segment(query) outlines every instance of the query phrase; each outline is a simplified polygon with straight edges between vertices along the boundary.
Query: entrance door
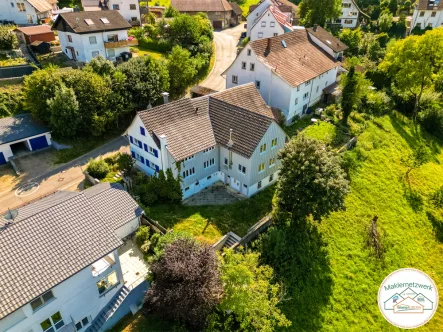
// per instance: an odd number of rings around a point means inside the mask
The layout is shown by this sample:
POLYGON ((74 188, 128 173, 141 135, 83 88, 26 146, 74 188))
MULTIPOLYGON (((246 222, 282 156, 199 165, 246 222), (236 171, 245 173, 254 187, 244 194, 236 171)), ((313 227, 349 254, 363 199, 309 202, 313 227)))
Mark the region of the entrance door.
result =
POLYGON ((47 140, 45 135, 28 140, 30 141, 31 148, 33 151, 45 148, 48 146, 47 140))

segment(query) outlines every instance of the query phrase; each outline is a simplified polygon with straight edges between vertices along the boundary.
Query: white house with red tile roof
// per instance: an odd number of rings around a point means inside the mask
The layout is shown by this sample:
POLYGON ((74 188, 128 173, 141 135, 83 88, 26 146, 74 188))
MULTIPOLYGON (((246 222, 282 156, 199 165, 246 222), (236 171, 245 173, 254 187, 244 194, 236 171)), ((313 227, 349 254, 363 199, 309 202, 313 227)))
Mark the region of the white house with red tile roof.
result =
POLYGON ((292 31, 291 19, 289 13, 284 13, 275 6, 271 4, 262 14, 260 17, 258 17, 250 28, 248 26, 249 36, 252 41, 265 38, 276 36, 292 31))
POLYGON ((309 32, 304 29, 290 32, 275 37, 253 41, 248 43, 231 65, 224 73, 226 77, 226 88, 230 88, 251 82, 255 84, 262 97, 269 106, 281 109, 289 122, 297 115, 305 114, 309 106, 314 105, 324 96, 323 90, 335 84, 341 63, 331 53, 327 53, 325 45, 317 37, 315 41, 309 32))
POLYGON ((51 18, 53 10, 58 10, 57 2, 52 0, 24 0, 20 1, 0 1, 0 20, 12 21, 18 25, 32 25, 39 24, 40 20, 47 19, 51 18))

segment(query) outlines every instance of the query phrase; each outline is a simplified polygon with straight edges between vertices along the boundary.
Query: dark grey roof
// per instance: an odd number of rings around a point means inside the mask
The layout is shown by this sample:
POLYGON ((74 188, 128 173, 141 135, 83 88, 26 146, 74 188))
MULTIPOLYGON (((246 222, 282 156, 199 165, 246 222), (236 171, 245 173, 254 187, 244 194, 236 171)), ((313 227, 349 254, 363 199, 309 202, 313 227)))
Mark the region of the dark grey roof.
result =
POLYGON ((84 191, 84 194, 89 198, 95 209, 112 229, 116 229, 122 226, 128 222, 141 215, 143 211, 137 203, 125 190, 121 184, 115 183, 100 183, 84 191))
POLYGON ((105 11, 95 11, 63 13, 59 14, 53 26, 53 30, 72 32, 79 34, 107 31, 122 30, 131 28, 131 26, 119 12, 115 10, 109 10, 105 11), (109 23, 102 23, 102 18, 108 19, 109 23), (90 19, 94 24, 89 25, 85 20, 90 19))
POLYGON ((101 184, 86 191, 77 193, 63 192, 58 192, 45 198, 18 209, 18 215, 10 225, 0 229, 0 320, 37 297, 121 246, 122 242, 116 235, 114 225, 120 225, 118 218, 128 221, 139 215, 141 210, 131 196, 118 185, 101 184))
POLYGON ((46 127, 38 123, 33 120, 31 114, 21 114, 12 117, 2 118, 0 120, 0 144, 3 144, 27 138, 33 136, 49 132, 50 130, 46 127))

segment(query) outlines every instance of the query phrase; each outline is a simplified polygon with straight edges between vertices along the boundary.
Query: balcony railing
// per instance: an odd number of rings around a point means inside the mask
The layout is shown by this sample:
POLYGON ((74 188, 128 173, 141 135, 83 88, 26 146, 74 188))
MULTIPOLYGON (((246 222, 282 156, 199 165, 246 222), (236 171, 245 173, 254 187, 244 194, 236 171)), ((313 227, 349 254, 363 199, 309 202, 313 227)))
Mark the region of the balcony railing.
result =
POLYGON ((107 48, 116 48, 130 46, 134 46, 138 45, 138 40, 134 38, 130 40, 129 40, 109 41, 104 43, 106 49, 107 48))

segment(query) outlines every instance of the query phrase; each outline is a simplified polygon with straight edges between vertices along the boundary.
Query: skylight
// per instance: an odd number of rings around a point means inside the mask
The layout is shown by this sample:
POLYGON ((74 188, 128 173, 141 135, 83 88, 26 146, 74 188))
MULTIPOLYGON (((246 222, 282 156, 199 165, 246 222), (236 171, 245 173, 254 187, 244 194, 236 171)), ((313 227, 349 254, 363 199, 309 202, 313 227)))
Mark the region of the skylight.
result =
POLYGON ((325 41, 329 44, 333 44, 328 40, 325 41))
POLYGON ((281 42, 283 47, 286 48, 287 48, 287 45, 285 41, 283 39, 281 42))
POLYGON ((110 24, 109 20, 106 18, 101 18, 99 19, 103 22, 102 23, 106 24, 110 24))
POLYGON ((94 25, 94 22, 90 19, 86 19, 84 20, 87 25, 94 25))

